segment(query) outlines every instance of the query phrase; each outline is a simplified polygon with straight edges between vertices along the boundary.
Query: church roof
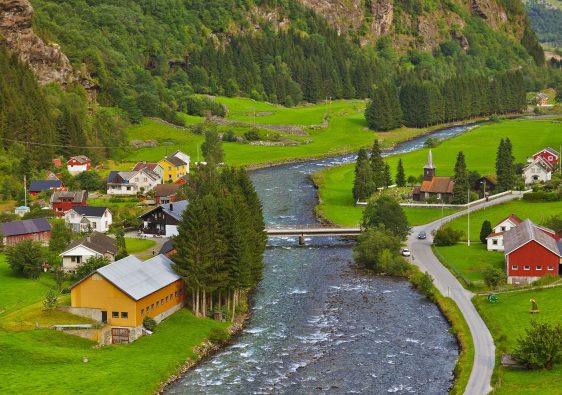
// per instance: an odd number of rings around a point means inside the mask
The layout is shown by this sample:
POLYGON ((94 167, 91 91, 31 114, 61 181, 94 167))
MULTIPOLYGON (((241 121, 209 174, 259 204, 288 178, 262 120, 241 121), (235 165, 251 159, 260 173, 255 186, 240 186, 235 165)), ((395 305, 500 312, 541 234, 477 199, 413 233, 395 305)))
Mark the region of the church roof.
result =
POLYGON ((420 193, 452 193, 454 186, 454 178, 446 176, 434 176, 431 180, 427 181, 423 181, 423 182, 420 188, 420 193))

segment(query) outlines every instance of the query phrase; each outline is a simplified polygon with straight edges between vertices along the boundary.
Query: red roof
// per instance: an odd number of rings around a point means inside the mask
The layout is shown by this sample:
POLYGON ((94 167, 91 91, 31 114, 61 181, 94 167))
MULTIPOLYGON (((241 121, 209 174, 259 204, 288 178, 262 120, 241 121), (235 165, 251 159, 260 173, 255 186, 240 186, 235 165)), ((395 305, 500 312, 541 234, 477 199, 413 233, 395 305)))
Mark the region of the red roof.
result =
POLYGON ((139 171, 143 169, 148 169, 152 171, 158 166, 158 163, 150 162, 137 162, 133 169, 133 171, 139 171))
POLYGON ((516 215, 512 213, 507 217, 497 223, 496 226, 503 222, 507 220, 509 220, 516 225, 517 225, 523 222, 523 220, 521 219, 516 215))
POLYGON ((446 176, 435 176, 429 181, 423 181, 423 182, 420 188, 420 193, 452 193, 454 186, 454 178, 446 176))
POLYGON ((154 189, 154 193, 155 197, 165 197, 175 195, 177 191, 180 187, 182 185, 174 184, 158 184, 154 189))

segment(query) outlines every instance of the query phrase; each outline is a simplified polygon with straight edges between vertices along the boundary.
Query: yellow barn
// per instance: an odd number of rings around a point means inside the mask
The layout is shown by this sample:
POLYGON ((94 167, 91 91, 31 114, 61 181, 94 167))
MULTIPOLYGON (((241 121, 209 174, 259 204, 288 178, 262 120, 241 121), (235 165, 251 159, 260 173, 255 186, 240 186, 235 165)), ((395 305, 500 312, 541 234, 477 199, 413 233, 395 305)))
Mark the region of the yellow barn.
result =
POLYGON ((71 312, 78 315, 85 316, 110 325, 112 329, 112 343, 118 343, 132 341, 142 335, 142 328, 143 320, 147 317, 151 317, 159 322, 181 308, 185 298, 185 284, 182 278, 172 268, 172 261, 164 255, 158 255, 144 262, 133 256, 129 256, 113 263, 98 269, 71 287, 71 312))

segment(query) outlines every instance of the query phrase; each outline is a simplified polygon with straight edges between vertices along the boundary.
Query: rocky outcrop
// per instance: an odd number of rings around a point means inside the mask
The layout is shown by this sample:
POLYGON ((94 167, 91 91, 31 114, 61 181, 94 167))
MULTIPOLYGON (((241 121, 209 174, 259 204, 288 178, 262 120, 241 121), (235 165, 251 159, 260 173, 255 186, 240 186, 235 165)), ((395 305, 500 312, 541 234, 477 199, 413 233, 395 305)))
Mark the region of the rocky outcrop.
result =
POLYGON ((43 85, 53 82, 65 85, 79 80, 75 74, 69 60, 56 44, 47 44, 35 34, 32 28, 32 22, 33 8, 27 0, 0 0, 0 41, 6 43, 9 48, 18 55, 21 60, 27 63, 36 75, 39 83, 43 85))
POLYGON ((391 33, 394 16, 394 0, 375 0, 371 2, 371 13, 373 17, 373 21, 371 24, 371 30, 376 38, 380 37, 390 32, 391 33))

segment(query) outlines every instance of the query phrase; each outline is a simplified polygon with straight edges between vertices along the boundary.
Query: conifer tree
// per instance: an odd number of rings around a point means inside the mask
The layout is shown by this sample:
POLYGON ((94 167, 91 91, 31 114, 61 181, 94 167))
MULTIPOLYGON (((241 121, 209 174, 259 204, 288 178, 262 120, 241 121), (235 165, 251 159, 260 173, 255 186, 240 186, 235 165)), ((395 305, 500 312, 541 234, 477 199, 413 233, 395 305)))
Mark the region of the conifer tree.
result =
POLYGON ((468 174, 464 155, 462 151, 460 151, 457 156, 455 167, 454 184, 453 193, 453 197, 452 202, 456 204, 463 204, 467 203, 469 190, 468 174))
POLYGON ((391 184, 392 186, 392 179, 391 175, 390 166, 388 163, 385 163, 384 170, 384 187, 388 188, 391 184))
POLYGON ((212 129, 205 132, 205 140, 201 148, 206 161, 210 166, 214 166, 223 162, 224 160, 224 153, 222 147, 222 143, 216 130, 212 129))
POLYGON ((401 157, 398 162, 397 168, 396 181, 396 185, 399 187, 405 187, 406 185, 406 179, 402 161, 401 157))
POLYGON ((379 143, 377 139, 375 139, 372 149, 371 154, 370 161, 373 180, 375 188, 379 188, 385 186, 385 177, 384 173, 385 169, 385 163, 382 157, 381 150, 379 143))
POLYGON ((374 182, 372 170, 369 160, 367 149, 361 149, 358 154, 358 157, 356 162, 354 183, 352 192, 353 194, 354 201, 365 201, 375 192, 376 188, 374 182))

